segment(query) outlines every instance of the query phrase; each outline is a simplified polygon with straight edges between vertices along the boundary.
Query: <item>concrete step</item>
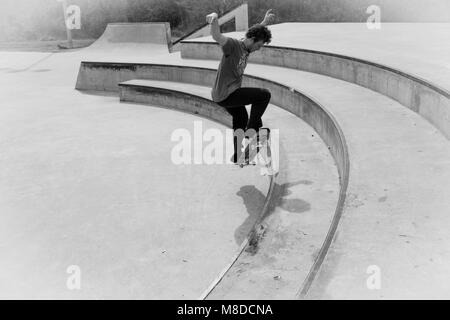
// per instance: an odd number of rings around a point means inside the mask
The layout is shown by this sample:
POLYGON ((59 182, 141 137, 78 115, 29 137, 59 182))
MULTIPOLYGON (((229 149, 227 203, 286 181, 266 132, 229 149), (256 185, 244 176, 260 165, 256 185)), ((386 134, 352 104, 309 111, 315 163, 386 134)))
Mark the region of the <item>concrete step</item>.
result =
MULTIPOLYGON (((276 44, 264 46, 260 51, 253 53, 249 58, 249 62, 295 69, 324 75, 356 84, 387 96, 416 112, 435 125, 450 140, 450 89, 449 72, 446 66, 446 57, 445 50, 440 54, 435 52, 431 53, 424 50, 424 58, 410 57, 411 52, 404 52, 405 48, 400 46, 396 48, 395 42, 389 46, 389 52, 383 47, 377 51, 383 59, 376 59, 372 54, 377 43, 375 41, 365 48, 361 46, 358 50, 349 51, 348 47, 354 48, 355 42, 350 45, 341 44, 342 40, 335 40, 335 46, 340 49, 329 49, 329 43, 321 45, 304 42, 292 36, 292 28, 306 28, 297 24, 284 24, 271 27, 276 44), (317 49, 312 51, 307 45, 317 49), (427 61, 427 54, 431 57, 427 61), (447 76, 442 78, 442 73, 447 76), (301 45, 306 47, 297 47, 301 45)), ((181 57, 185 59, 209 59, 220 60, 223 55, 219 45, 209 37, 181 41, 181 57)), ((449 27, 442 23, 441 30, 442 37, 450 32, 449 27)), ((229 36, 239 39, 243 37, 243 33, 233 33, 229 36)), ((361 31, 354 27, 349 33, 357 33, 361 35, 361 31)), ((383 43, 381 39, 377 39, 378 43, 383 43)), ((318 40, 319 44, 324 40, 318 40)), ((311 28, 320 28, 315 26, 311 28)))
POLYGON ((228 127, 232 127, 232 117, 222 108, 218 108, 216 104, 209 98, 211 89, 207 87, 190 84, 166 81, 134 79, 119 83, 119 96, 121 101, 144 103, 169 108, 205 117, 216 121, 228 127))
MULTIPOLYGON (((296 116, 271 104, 264 115, 264 125, 273 128, 283 128, 279 137, 272 142, 279 142, 279 148, 272 147, 272 152, 279 150, 280 171, 275 184, 271 201, 277 207, 267 215, 263 221, 264 235, 261 245, 249 246, 239 256, 231 268, 227 268, 224 276, 216 279, 202 297, 217 299, 243 299, 247 298, 264 299, 291 299, 295 297, 301 285, 315 261, 315 254, 321 247, 326 235, 338 202, 340 190, 339 176, 332 157, 327 147, 313 129, 296 116), (269 264, 260 256, 272 256, 273 262, 269 264), (254 279, 255 274, 250 270, 259 270, 258 279, 254 279), (270 286, 271 290, 263 289, 270 286)), ((130 80, 119 84, 121 101, 145 103, 173 108, 203 115, 201 111, 210 109, 211 105, 216 109, 223 109, 209 100, 211 88, 203 86, 167 81, 145 80, 130 80), (192 104, 195 100, 195 109, 187 110, 192 104), (184 92, 183 98, 178 94, 184 92)), ((273 129, 272 136, 276 134, 273 129)))
MULTIPOLYGON (((450 37, 450 23, 391 23, 383 22, 381 29, 369 29, 366 23, 303 23, 282 23, 270 25, 272 39, 269 45, 264 46, 262 50, 252 53, 251 57, 263 58, 265 48, 298 50, 305 54, 305 58, 309 60, 307 53, 325 62, 326 57, 320 57, 319 54, 338 57, 348 60, 360 60, 402 71, 444 88, 450 91, 450 70, 448 66, 448 58, 450 54, 450 44, 444 40, 450 37)), ((201 53, 198 49, 204 49, 202 44, 206 42, 215 43, 210 34, 206 37, 184 41, 200 43, 197 47, 197 53, 201 53)), ((245 38, 245 32, 229 32, 224 36, 240 39, 245 38)), ((278 58, 281 62, 290 62, 290 54, 286 55, 279 51, 278 58)))
MULTIPOLYGON (((301 117, 315 129, 330 148, 338 167, 341 178, 341 191, 345 184, 346 153, 341 147, 347 145, 348 149, 349 172, 348 189, 344 190, 345 200, 342 209, 342 222, 337 209, 324 249, 316 254, 316 264, 303 288, 302 293, 306 296, 338 298, 377 298, 450 296, 447 266, 450 262, 450 236, 444 231, 450 227, 449 204, 450 176, 450 145, 447 139, 434 127, 420 116, 390 98, 351 83, 312 73, 272 66, 248 64, 243 86, 261 86, 271 90, 273 103, 301 117), (368 267, 374 265, 380 266, 386 280, 381 290, 369 290, 366 285, 368 267), (323 119, 334 119, 340 129, 328 122, 323 119), (294 98, 299 91, 303 94, 303 100, 294 98), (343 141, 339 131, 345 136, 343 141)), ((112 65, 84 63, 81 67, 82 73, 79 78, 81 87, 89 88, 105 86, 110 90, 115 90, 118 82, 139 77, 163 79, 209 85, 213 83, 217 61, 188 60, 172 55, 164 61, 165 65, 146 64, 124 65, 116 64, 112 65)))
POLYGON ((118 84, 120 88, 130 87, 139 88, 137 87, 146 88, 155 88, 165 89, 174 92, 187 93, 191 95, 195 95, 204 99, 211 100, 211 87, 179 82, 169 81, 148 80, 144 79, 132 79, 134 80, 125 81, 118 84))

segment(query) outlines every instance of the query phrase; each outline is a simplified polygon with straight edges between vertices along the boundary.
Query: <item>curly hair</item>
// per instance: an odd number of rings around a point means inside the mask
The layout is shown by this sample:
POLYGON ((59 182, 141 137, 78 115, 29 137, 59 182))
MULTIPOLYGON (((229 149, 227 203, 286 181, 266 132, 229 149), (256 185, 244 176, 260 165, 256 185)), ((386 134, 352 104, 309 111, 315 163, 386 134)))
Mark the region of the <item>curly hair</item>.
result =
POLYGON ((263 40, 263 42, 267 44, 271 42, 272 35, 270 30, 265 26, 260 24, 257 24, 248 29, 248 30, 246 34, 246 38, 250 39, 253 38, 255 42, 257 42, 263 40))

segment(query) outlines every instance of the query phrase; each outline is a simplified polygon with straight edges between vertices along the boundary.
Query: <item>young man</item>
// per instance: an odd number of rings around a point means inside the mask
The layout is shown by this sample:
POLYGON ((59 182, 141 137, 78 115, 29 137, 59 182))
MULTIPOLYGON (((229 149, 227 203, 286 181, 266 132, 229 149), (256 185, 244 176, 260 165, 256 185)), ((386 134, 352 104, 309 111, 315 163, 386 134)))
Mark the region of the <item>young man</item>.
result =
MULTIPOLYGON (((245 39, 239 40, 223 36, 220 31, 217 14, 213 13, 207 16, 207 22, 211 24, 211 34, 213 38, 221 47, 223 54, 218 70, 214 86, 212 90, 212 98, 214 102, 223 107, 232 115, 233 123, 233 129, 235 132, 241 128, 244 132, 252 128, 257 132, 263 125, 261 118, 266 109, 271 97, 270 93, 267 89, 245 87, 241 87, 242 78, 249 54, 258 50, 265 44, 271 42, 271 32, 266 26, 273 20, 274 16, 272 10, 268 10, 263 21, 261 23, 251 27, 246 33, 245 39), (251 104, 251 109, 249 118, 245 106, 251 104)), ((236 163, 240 155, 240 148, 238 148, 242 143, 243 136, 238 140, 239 135, 235 133, 234 146, 234 154, 232 158, 232 162, 236 163)))

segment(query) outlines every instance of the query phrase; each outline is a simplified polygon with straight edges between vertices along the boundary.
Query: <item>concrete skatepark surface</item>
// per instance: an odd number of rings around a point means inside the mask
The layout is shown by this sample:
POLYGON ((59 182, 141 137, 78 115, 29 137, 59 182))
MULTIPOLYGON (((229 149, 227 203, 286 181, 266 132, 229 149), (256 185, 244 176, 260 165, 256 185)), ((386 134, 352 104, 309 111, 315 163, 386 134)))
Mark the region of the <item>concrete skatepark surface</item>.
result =
MULTIPOLYGON (((73 80, 76 74, 71 75, 70 86, 56 86, 51 75, 61 78, 55 65, 54 69, 45 73, 30 71, 7 74, 2 78, 2 93, 8 102, 2 107, 2 119, 8 120, 2 124, 2 214, 1 218, 2 274, 1 298, 197 298, 226 263, 243 240, 261 204, 259 200, 267 191, 267 181, 251 168, 243 171, 233 166, 210 166, 206 165, 184 166, 172 165, 170 158, 171 147, 170 135, 173 130, 180 128, 190 129, 197 118, 161 109, 128 104, 120 104, 115 97, 86 95, 73 90, 73 80), (70 265, 81 265, 84 287, 79 293, 67 289, 65 284, 66 268, 70 265), (217 199, 222 199, 226 205, 218 205, 217 199)), ((218 125, 203 120, 204 130, 218 125)))
MULTIPOLYGON (((197 117, 153 106, 120 103, 115 94, 73 91, 80 60, 177 64, 216 68, 217 61, 181 59, 179 53, 168 54, 162 43, 156 51, 142 50, 120 43, 117 50, 102 50, 99 42, 91 48, 55 54, 29 53, 0 53, 1 90, 6 102, 1 110, 3 151, 1 159, 1 229, 2 265, 0 298, 107 298, 196 299, 229 262, 254 222, 266 195, 269 181, 252 168, 242 170, 232 166, 175 166, 164 158, 170 151, 170 133, 178 127, 191 128, 197 117), (66 287, 68 265, 80 265, 83 274, 82 291, 72 291, 66 287)), ((355 85, 314 74, 275 67, 249 64, 248 72, 305 91, 331 110, 341 125, 348 141, 351 165, 349 190, 342 222, 308 297, 315 299, 448 297, 448 228, 450 149, 448 140, 420 116, 386 97, 355 85), (379 265, 383 273, 383 290, 367 290, 367 266, 379 265)), ((263 120, 272 128, 282 127, 280 157, 284 159, 272 210, 266 222, 269 226, 263 245, 257 254, 244 254, 209 297, 213 299, 253 298, 262 299, 294 298, 318 253, 332 218, 339 194, 339 180, 335 164, 323 142, 305 122, 272 104, 263 120)), ((333 51, 395 64, 407 41, 373 56, 363 43, 362 34, 347 32, 347 24, 342 24, 343 41, 329 42, 330 24, 296 24, 306 35, 321 34, 323 41, 299 41, 300 33, 277 32, 283 25, 273 25, 274 45, 289 42, 308 49, 333 51), (352 52, 341 51, 359 39, 352 52)), ((429 52, 433 65, 407 63, 426 59, 414 54, 401 67, 428 79, 437 85, 449 88, 434 71, 448 66, 435 48, 429 52)), ((204 128, 224 126, 202 118, 204 128)))
POLYGON ((170 40, 171 34, 169 23, 111 23, 107 25, 103 35, 83 51, 89 54, 90 59, 94 58, 101 61, 111 61, 111 59, 118 60, 125 58, 134 61, 137 59, 144 59, 149 56, 162 55, 168 55, 171 43, 170 40))
MULTIPOLYGON (((2 146, 2 240, 2 298, 56 298, 67 299, 90 298, 101 299, 110 298, 197 299, 230 260, 252 226, 267 193, 268 179, 259 175, 259 168, 240 169, 233 166, 175 166, 170 163, 170 133, 177 128, 190 128, 199 118, 172 111, 133 104, 120 104, 116 97, 102 94, 86 94, 73 90, 80 60, 88 58, 119 59, 118 51, 100 50, 97 43, 95 48, 55 54, 7 52, 0 55, 2 77, 1 88, 5 101, 2 110, 2 146), (67 290, 67 269, 71 264, 80 266, 82 273, 82 291, 67 290)), ((297 148, 313 155, 306 163, 318 165, 314 155, 321 153, 325 158, 314 172, 325 172, 319 166, 334 168, 332 160, 319 140, 314 143, 300 143, 297 148)), ((129 50, 124 59, 139 59, 149 52, 122 47, 122 52, 129 50)), ((301 121, 293 119, 306 132, 302 136, 310 136, 311 129, 301 121)), ((202 119, 205 129, 218 125, 202 119)), ((303 190, 314 189, 304 183, 303 190)), ((327 186, 327 192, 338 187, 327 186)), ((330 201, 336 197, 330 193, 330 201)))
MULTIPOLYGON (((422 78, 450 91, 450 45, 448 41, 444 40, 450 32, 450 23, 383 23, 380 30, 368 30, 365 23, 281 23, 270 27, 273 35, 270 45, 319 51, 344 55, 386 65, 422 78)), ((228 36, 240 39, 246 34, 242 32, 230 32, 228 36)), ((213 41, 211 37, 206 37, 195 39, 185 40, 186 42, 207 41, 213 41)))

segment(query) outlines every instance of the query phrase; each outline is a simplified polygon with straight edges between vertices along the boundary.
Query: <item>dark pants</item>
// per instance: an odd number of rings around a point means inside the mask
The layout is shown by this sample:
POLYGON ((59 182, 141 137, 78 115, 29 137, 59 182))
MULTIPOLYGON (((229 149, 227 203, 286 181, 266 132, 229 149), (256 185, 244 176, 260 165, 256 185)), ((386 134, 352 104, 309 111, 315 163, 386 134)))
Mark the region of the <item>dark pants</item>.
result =
MULTIPOLYGON (((244 132, 249 129, 253 129, 257 131, 263 126, 261 118, 267 107, 271 98, 271 94, 267 89, 255 88, 250 88, 238 88, 224 100, 217 103, 223 107, 231 114, 233 121, 233 130, 242 129, 244 132), (244 105, 248 105, 251 104, 250 119, 244 105)), ((234 148, 235 158, 240 152, 240 148, 238 148, 242 143, 242 139, 237 139, 235 136, 234 141, 234 148)))

